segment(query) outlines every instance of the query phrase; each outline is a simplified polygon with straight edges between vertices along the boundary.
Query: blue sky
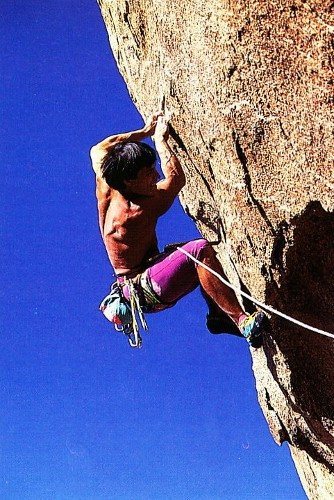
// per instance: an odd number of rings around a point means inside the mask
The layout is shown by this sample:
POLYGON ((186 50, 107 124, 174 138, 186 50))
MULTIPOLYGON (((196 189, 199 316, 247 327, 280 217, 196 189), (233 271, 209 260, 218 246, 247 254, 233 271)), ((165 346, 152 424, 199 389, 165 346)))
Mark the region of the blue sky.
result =
MULTIPOLYGON (((241 338, 209 335, 204 326, 205 308, 197 291, 180 302, 174 309, 149 317, 150 333, 144 335, 143 350, 131 350, 122 336, 116 333, 98 310, 98 304, 108 291, 113 275, 98 232, 93 176, 88 157, 89 147, 111 133, 138 128, 142 123, 114 63, 98 7, 94 0, 60 0, 56 2, 11 0, 1 7, 1 122, 1 238, 1 359, 1 460, 0 497, 6 499, 183 499, 305 498, 286 445, 280 448, 274 444, 258 404, 248 348, 241 338)), ((159 224, 160 244, 198 237, 196 229, 177 202, 159 224)))

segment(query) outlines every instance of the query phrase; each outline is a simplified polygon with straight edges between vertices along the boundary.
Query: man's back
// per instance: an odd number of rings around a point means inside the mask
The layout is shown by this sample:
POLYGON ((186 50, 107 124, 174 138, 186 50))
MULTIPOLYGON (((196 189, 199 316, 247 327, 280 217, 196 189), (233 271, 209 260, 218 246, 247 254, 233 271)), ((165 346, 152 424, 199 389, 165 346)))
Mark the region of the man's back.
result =
POLYGON ((150 198, 141 198, 131 201, 126 199, 119 193, 115 193, 112 197, 106 212, 100 213, 100 222, 103 229, 103 238, 109 258, 117 274, 128 274, 140 269, 147 259, 158 253, 158 249, 156 233, 156 225, 158 217, 154 209, 154 204, 150 198))

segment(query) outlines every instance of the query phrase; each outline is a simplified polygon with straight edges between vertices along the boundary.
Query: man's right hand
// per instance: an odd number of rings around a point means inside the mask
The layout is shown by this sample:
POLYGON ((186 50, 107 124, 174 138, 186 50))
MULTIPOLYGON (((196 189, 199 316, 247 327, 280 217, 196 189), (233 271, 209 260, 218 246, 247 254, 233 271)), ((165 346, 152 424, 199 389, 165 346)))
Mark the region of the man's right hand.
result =
POLYGON ((160 113, 156 113, 150 116, 147 120, 143 129, 144 133, 149 136, 151 136, 156 133, 155 132, 157 124, 159 117, 163 116, 163 114, 161 111, 160 113))

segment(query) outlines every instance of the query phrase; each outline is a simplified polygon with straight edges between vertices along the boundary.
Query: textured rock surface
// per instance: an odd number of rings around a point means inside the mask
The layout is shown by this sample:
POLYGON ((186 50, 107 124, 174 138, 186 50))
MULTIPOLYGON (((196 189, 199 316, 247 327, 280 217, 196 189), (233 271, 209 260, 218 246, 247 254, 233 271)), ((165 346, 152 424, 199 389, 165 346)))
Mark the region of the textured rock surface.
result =
MULTIPOLYGON (((108 31, 112 48, 135 104, 146 117, 162 105, 172 114, 172 138, 187 173, 187 184, 182 195, 183 205, 205 236, 216 240, 220 238, 219 255, 231 280, 278 309, 320 328, 333 332, 334 288, 334 253, 333 94, 333 3, 328 0, 251 0, 247 2, 220 0, 175 2, 155 0, 98 0, 108 31)), ((273 316, 263 347, 253 351, 253 364, 259 399, 276 443, 288 442, 306 492, 312 498, 331 498, 334 493, 334 426, 333 422, 334 390, 334 340, 305 331, 273 316)))

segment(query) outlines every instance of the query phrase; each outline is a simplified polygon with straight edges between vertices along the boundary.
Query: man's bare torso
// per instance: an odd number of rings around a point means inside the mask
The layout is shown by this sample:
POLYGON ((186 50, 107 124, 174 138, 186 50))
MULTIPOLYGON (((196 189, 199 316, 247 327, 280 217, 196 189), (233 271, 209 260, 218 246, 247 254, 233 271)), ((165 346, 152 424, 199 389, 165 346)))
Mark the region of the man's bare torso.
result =
POLYGON ((156 226, 158 218, 170 208, 175 198, 185 184, 185 176, 182 168, 177 158, 168 143, 168 124, 166 119, 160 111, 148 119, 144 127, 136 131, 110 136, 91 148, 90 152, 97 183, 96 192, 98 201, 99 221, 100 228, 110 261, 116 273, 133 275, 142 270, 147 260, 158 253, 156 226), (122 193, 114 187, 110 187, 102 176, 101 167, 106 155, 118 144, 134 141, 140 141, 153 135, 157 153, 160 159, 161 169, 164 176, 158 183, 159 175, 155 168, 155 164, 149 163, 139 169, 136 178, 124 176, 123 182, 122 193))
POLYGON ((117 275, 118 274, 126 274, 130 275, 143 269, 146 260, 158 253, 157 239, 156 234, 156 226, 158 217, 152 205, 152 200, 148 197, 140 197, 131 201, 124 198, 120 193, 114 192, 107 204, 99 205, 99 215, 100 227, 102 235, 110 261, 117 275))

